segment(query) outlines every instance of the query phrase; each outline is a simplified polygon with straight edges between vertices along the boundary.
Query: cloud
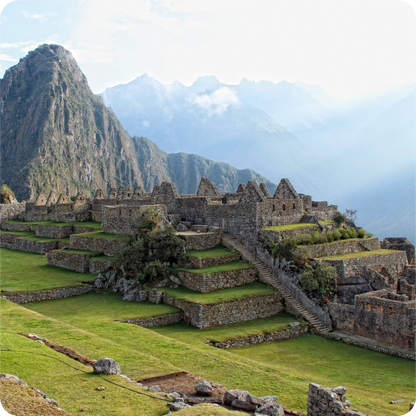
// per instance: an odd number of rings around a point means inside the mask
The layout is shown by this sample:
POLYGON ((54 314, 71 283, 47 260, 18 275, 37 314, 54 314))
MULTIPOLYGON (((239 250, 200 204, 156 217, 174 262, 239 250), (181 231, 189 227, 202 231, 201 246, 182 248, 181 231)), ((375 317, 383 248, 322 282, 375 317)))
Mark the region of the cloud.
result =
POLYGON ((18 60, 15 58, 10 57, 9 55, 0 53, 0 61, 7 61, 14 62, 18 60))
POLYGON ((59 38, 60 38, 58 34, 55 34, 47 38, 42 41, 37 42, 35 41, 25 42, 21 42, 22 46, 23 46, 19 51, 24 53, 25 54, 35 49, 40 45, 45 44, 58 44, 59 42, 59 38))
POLYGON ((55 17, 58 15, 57 14, 53 12, 39 13, 28 11, 22 11, 23 16, 26 18, 34 20, 38 20, 40 23, 44 23, 48 21, 51 17, 55 17))
POLYGON ((232 105, 238 105, 240 101, 235 91, 234 91, 227 87, 220 87, 219 89, 210 94, 200 94, 192 98, 192 102, 198 107, 206 111, 207 111, 208 115, 220 114, 227 111, 228 107, 232 105))

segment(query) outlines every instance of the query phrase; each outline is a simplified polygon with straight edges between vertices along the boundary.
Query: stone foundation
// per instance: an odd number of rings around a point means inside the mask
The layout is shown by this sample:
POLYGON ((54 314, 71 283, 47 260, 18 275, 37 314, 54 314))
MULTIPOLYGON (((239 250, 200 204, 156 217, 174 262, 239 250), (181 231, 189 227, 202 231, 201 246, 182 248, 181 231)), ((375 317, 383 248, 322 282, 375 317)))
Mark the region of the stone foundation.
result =
POLYGON ((305 227, 303 227, 278 231, 274 230, 259 230, 259 240, 268 240, 272 241, 276 240, 278 241, 298 235, 303 234, 310 234, 319 229, 317 225, 310 226, 305 224, 305 227))
POLYGON ((216 304, 198 304, 180 299, 171 298, 165 294, 163 296, 163 302, 167 304, 175 306, 183 310, 185 315, 185 320, 189 319, 190 323, 200 329, 209 327, 234 323, 272 316, 283 310, 282 297, 279 292, 268 295, 261 295, 234 300, 216 304))
POLYGON ((37 225, 29 224, 22 222, 10 223, 6 221, 1 224, 1 226, 2 230, 15 232, 24 231, 36 231, 37 225))
POLYGON ((15 303, 22 304, 53 299, 59 299, 68 297, 81 295, 89 292, 93 289, 93 285, 85 285, 77 287, 60 288, 48 290, 44 290, 35 292, 15 293, 7 295, 2 295, 2 297, 7 299, 15 303))
POLYGON ((236 253, 228 256, 213 257, 203 258, 194 257, 189 255, 188 254, 187 259, 189 262, 189 264, 185 266, 188 268, 195 268, 200 269, 209 267, 226 263, 238 260, 242 257, 240 253, 236 253))
POLYGON ((220 229, 215 227, 210 227, 210 231, 206 233, 200 233, 192 231, 178 232, 177 235, 186 241, 186 250, 204 250, 213 248, 220 244, 221 239, 220 234, 220 229))
POLYGON ((187 272, 182 271, 178 272, 179 277, 185 287, 189 289, 203 293, 211 292, 216 290, 249 284, 256 280, 258 273, 255 268, 247 268, 249 269, 234 270, 225 272, 206 274, 187 272))

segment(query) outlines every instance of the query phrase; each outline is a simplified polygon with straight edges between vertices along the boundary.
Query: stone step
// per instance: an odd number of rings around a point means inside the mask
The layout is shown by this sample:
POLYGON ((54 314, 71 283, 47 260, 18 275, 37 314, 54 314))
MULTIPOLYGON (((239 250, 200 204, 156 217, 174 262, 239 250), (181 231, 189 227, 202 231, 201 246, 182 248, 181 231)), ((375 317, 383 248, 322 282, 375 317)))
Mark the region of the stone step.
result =
POLYGON ((289 292, 286 288, 270 271, 271 270, 261 262, 253 257, 251 253, 237 240, 227 234, 226 236, 223 236, 223 242, 229 245, 240 252, 244 258, 256 266, 261 276, 265 281, 279 290, 286 300, 288 302, 306 319, 317 329, 322 332, 328 332, 333 329, 328 327, 317 318, 307 311, 289 292))

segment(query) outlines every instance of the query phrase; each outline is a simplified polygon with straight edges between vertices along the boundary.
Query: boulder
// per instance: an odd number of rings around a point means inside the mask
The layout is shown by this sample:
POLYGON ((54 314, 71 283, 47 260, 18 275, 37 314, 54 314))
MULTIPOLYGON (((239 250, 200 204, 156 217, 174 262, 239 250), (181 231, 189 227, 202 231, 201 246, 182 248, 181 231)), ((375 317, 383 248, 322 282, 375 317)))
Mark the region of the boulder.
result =
POLYGON ((223 400, 225 405, 226 404, 231 405, 232 401, 236 399, 243 400, 245 400, 249 392, 245 390, 235 389, 233 390, 227 390, 224 395, 223 400))
POLYGON ((160 385, 154 385, 150 387, 149 387, 148 391, 160 392, 162 391, 160 385))
POLYGON ((344 395, 346 392, 346 388, 342 386, 338 386, 340 387, 333 388, 332 391, 333 392, 340 395, 344 395))
POLYGON ((54 406, 58 407, 58 405, 56 401, 54 399, 50 398, 46 398, 45 400, 50 404, 54 405, 54 406))
POLYGON ((95 373, 99 373, 113 375, 117 375, 121 374, 121 372, 120 365, 114 360, 108 357, 104 357, 97 361, 93 364, 93 368, 95 373))
POLYGON ((277 402, 279 400, 278 396, 274 395, 269 395, 267 396, 263 396, 260 398, 266 401, 264 402, 277 402))
POLYGON ((0 373, 0 379, 2 379, 10 381, 16 383, 20 385, 27 386, 27 383, 19 379, 17 376, 5 373, 0 373))
POLYGON ((32 387, 33 392, 34 391, 38 394, 45 399, 49 397, 45 394, 45 393, 40 390, 36 388, 32 387))
POLYGON ((178 411, 186 408, 191 407, 191 406, 185 403, 181 402, 176 402, 172 403, 168 403, 168 405, 171 411, 178 411))
POLYGON ((267 403, 260 407, 255 411, 255 415, 280 416, 284 416, 284 410, 283 406, 279 403, 267 402, 267 403))
POLYGON ((211 384, 208 381, 204 380, 194 386, 196 392, 199 394, 210 396, 211 396, 213 392, 213 388, 211 384))
POLYGON ((231 406, 236 408, 241 409, 248 411, 253 411, 257 409, 258 407, 258 405, 251 403, 248 402, 244 400, 234 399, 231 404, 231 406))
POLYGON ((180 232, 187 231, 189 230, 184 224, 180 223, 176 226, 176 230, 180 232))

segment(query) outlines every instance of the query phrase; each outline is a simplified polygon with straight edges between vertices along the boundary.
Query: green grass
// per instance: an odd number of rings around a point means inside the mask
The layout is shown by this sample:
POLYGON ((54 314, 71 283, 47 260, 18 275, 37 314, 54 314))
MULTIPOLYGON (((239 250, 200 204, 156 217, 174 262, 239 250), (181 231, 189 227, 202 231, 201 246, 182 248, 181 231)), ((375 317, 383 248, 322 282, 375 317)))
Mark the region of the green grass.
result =
POLYGON ((3 248, 0 251, 0 260, 1 288, 18 292, 27 292, 58 288, 67 287, 76 287, 82 285, 82 282, 94 280, 94 276, 89 273, 79 273, 69 270, 47 265, 47 258, 39 254, 22 252, 3 248))
POLYGON ((365 257, 389 254, 396 252, 398 252, 394 250, 382 249, 378 249, 380 250, 369 251, 354 253, 348 253, 331 256, 327 256, 318 258, 320 260, 342 260, 354 258, 365 257))
POLYGON ((4 222, 4 223, 9 224, 14 224, 37 225, 43 225, 47 226, 51 225, 56 226, 65 226, 70 225, 80 227, 86 227, 98 229, 101 229, 101 224, 102 223, 93 221, 79 222, 72 222, 64 223, 66 222, 46 221, 25 222, 21 220, 9 220, 4 222))
POLYGON ((297 223, 293 224, 283 225, 277 226, 273 226, 262 228, 262 230, 266 230, 281 231, 296 229, 307 228, 316 228, 317 226, 316 224, 306 223, 297 223))
POLYGON ((15 232, 0 230, 0 234, 9 234, 16 235, 20 236, 21 239, 35 241, 41 242, 60 241, 70 244, 70 238, 54 238, 40 237, 36 236, 36 232, 32 231, 13 231, 15 232))
POLYGON ((166 288, 160 289, 172 298, 185 300, 191 302, 202 304, 214 304, 257 295, 265 295, 274 293, 276 292, 260 282, 254 282, 250 284, 231 288, 223 289, 207 293, 200 293, 183 287, 173 288, 166 288))
POLYGON ((26 236, 36 236, 36 233, 33 231, 10 231, 0 230, 0 234, 5 234, 18 235, 23 237, 26 236))
POLYGON ((380 413, 385 415, 394 414, 402 415, 408 411, 408 403, 414 401, 415 383, 415 366, 414 362, 378 353, 325 339, 312 335, 307 335, 283 342, 233 348, 232 353, 254 360, 278 371, 290 371, 291 374, 327 387, 335 387, 341 385, 347 388, 347 396, 352 402, 352 407, 362 407, 365 413, 374 414, 380 413), (393 408, 388 402, 399 399, 404 399, 406 403, 398 404, 393 408), (337 366, 339 371, 333 372, 337 366))
POLYGON ((200 258, 223 257, 236 255, 241 253, 235 251, 235 252, 230 251, 230 250, 225 247, 221 246, 217 246, 215 247, 210 249, 204 250, 190 250, 186 252, 187 256, 189 256, 199 258, 200 258))
POLYGON ((79 236, 92 238, 107 239, 117 240, 122 239, 127 239, 127 237, 123 235, 107 233, 105 233, 101 231, 96 231, 92 232, 79 234, 73 234, 79 236))
POLYGON ((202 274, 209 274, 226 272, 230 271, 248 269, 255 268, 255 266, 247 262, 240 260, 235 261, 222 264, 199 269, 193 269, 177 268, 173 270, 178 271, 183 271, 191 273, 202 274))
POLYGON ((22 220, 9 220, 4 222, 4 223, 9 224, 16 224, 33 225, 51 225, 56 223, 56 221, 42 221, 26 222, 22 220))
POLYGON ((109 256, 101 255, 99 256, 95 256, 90 260, 95 261, 104 261, 102 260, 115 261, 116 259, 117 258, 113 256, 109 256))
POLYGON ((322 220, 324 221, 320 221, 318 222, 322 225, 332 224, 335 222, 332 220, 322 220))

